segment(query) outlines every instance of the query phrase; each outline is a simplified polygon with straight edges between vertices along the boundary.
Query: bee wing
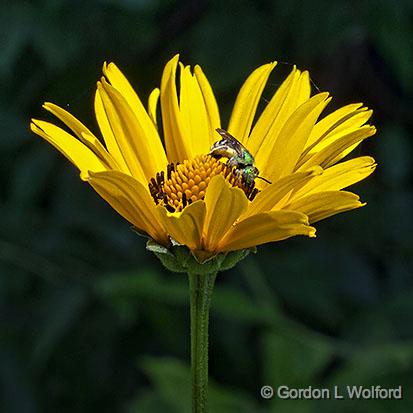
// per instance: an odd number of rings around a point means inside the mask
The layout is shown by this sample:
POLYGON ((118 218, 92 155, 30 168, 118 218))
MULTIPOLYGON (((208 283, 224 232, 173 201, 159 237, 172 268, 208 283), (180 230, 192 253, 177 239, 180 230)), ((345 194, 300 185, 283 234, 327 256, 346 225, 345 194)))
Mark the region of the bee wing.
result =
POLYGON ((238 156, 242 158, 246 150, 242 144, 233 136, 227 131, 221 128, 217 128, 216 130, 224 139, 218 142, 222 146, 226 146, 234 150, 238 156))

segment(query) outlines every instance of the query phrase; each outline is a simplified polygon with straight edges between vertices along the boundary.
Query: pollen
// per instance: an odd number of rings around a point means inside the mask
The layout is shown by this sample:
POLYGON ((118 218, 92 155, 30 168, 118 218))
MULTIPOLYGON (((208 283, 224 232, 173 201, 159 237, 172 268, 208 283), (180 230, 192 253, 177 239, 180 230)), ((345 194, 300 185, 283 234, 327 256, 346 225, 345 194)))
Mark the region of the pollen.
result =
POLYGON ((164 171, 159 172, 148 184, 150 192, 156 204, 163 205, 169 212, 179 212, 192 203, 205 197, 206 190, 211 179, 217 175, 222 175, 232 186, 241 188, 244 192, 249 200, 253 199, 258 191, 254 186, 246 186, 243 180, 234 168, 230 168, 227 164, 220 161, 208 155, 202 155, 190 160, 184 160, 183 163, 172 163, 167 166, 166 175, 164 171))

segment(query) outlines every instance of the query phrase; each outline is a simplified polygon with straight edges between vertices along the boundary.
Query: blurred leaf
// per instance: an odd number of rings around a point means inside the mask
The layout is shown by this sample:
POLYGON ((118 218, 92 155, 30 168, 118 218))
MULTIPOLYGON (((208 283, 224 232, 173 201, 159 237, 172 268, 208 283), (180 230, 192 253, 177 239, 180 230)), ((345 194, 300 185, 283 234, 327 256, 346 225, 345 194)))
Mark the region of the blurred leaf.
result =
MULTIPOLYGON (((209 12, 194 29, 194 33, 189 37, 192 44, 191 53, 194 61, 199 62, 203 67, 207 66, 207 75, 214 80, 213 87, 220 89, 224 87, 238 88, 253 68, 250 63, 262 60, 263 50, 269 44, 258 39, 268 39, 271 35, 269 24, 257 24, 257 21, 269 21, 270 17, 267 13, 261 13, 255 3, 245 1, 237 2, 231 1, 224 4, 220 2, 214 2, 216 7, 211 8, 209 12), (250 67, 245 71, 245 65, 248 61, 250 67), (231 10, 229 14, 224 12, 231 10), (242 24, 242 30, 240 30, 240 24, 242 24), (237 38, 236 44, 233 39, 237 38), (215 46, 220 43, 220 47, 215 46), (230 64, 223 63, 230 62, 230 64)), ((279 42, 279 38, 273 37, 271 42, 279 42)), ((273 56, 272 60, 277 57, 273 56)))
POLYGON ((365 385, 373 385, 378 383, 382 383, 391 375, 404 372, 411 377, 409 373, 413 366, 413 348, 412 343, 402 343, 398 344, 391 344, 379 346, 371 346, 365 351, 361 351, 343 364, 331 378, 331 383, 342 385, 352 383, 356 384, 361 383, 365 385))
POLYGON ((13 68, 20 54, 23 50, 30 37, 30 22, 34 15, 34 8, 27 2, 16 2, 18 1, 0 5, 0 75, 2 81, 10 79, 13 72, 13 68))
POLYGON ((334 353, 334 348, 324 341, 318 340, 303 339, 303 337, 286 337, 270 331, 263 335, 262 339, 263 369, 264 374, 263 383, 276 387, 283 385, 294 387, 307 386, 311 383, 315 385, 318 382, 320 374, 330 361, 334 353))
POLYGON ((0 384, 2 387, 2 393, 0 397, 1 405, 1 411, 5 413, 35 413, 39 411, 36 407, 33 385, 30 381, 30 377, 27 365, 24 365, 17 357, 16 351, 7 350, 1 347, 0 348, 0 384))
POLYGON ((0 154, 3 158, 4 162, 9 161, 8 156, 15 155, 16 150, 28 141, 29 137, 27 132, 28 128, 28 119, 24 118, 17 110, 9 106, 6 98, 0 102, 0 122, 3 127, 0 143, 0 154))
POLYGON ((128 11, 136 11, 155 10, 160 7, 161 0, 105 0, 100 0, 100 3, 105 4, 111 5, 123 8, 128 11))
MULTIPOLYGON (((107 276, 99 281, 95 287, 98 294, 108 298, 117 297, 136 300, 138 298, 146 298, 158 300, 172 304, 184 304, 188 299, 188 293, 184 284, 176 279, 171 279, 167 280, 163 279, 160 274, 149 268, 143 268, 139 271, 134 271, 124 274, 115 274, 107 276)), ((187 280, 185 276, 173 274, 168 278, 177 277, 187 280)))
POLYGON ((34 346, 33 353, 34 361, 37 366, 42 366, 56 349, 60 341, 72 326, 74 322, 80 315, 85 305, 87 296, 84 290, 74 285, 64 285, 60 289, 56 289, 46 304, 45 309, 43 325, 38 334, 34 346))
POLYGON ((174 359, 162 358, 157 359, 153 358, 145 358, 139 363, 143 370, 153 383, 155 390, 159 395, 169 406, 171 411, 191 413, 191 391, 190 372, 188 366, 180 361, 174 359))
POLYGON ((387 60, 393 68, 402 86, 411 93, 413 89, 413 51, 410 40, 413 35, 413 27, 411 23, 413 12, 410 2, 395 2, 383 0, 378 1, 377 0, 364 2, 362 11, 368 25, 371 29, 371 35, 375 38, 377 47, 381 50, 387 60))
POLYGON ((25 152, 14 162, 14 176, 12 176, 10 201, 15 204, 17 208, 28 208, 33 206, 37 200, 36 198, 43 192, 46 186, 48 175, 50 174, 52 165, 53 165, 51 161, 53 157, 49 151, 44 151, 43 147, 37 146, 30 151, 25 152))
MULTIPOLYGON (((167 358, 154 358, 146 357, 141 360, 139 364, 148 376, 153 384, 154 394, 159 396, 149 397, 147 390, 133 402, 133 409, 127 411, 131 413, 144 411, 150 413, 158 412, 160 408, 153 405, 149 406, 152 400, 157 400, 160 405, 164 403, 167 409, 163 411, 181 413, 191 413, 191 393, 190 370, 187 365, 175 359, 167 358), (142 403, 147 410, 140 410, 142 403)), ((226 389, 210 380, 209 387, 209 411, 216 413, 234 413, 238 412, 243 413, 259 412, 258 408, 254 405, 252 401, 242 393, 226 389)))
MULTIPOLYGON (((188 289, 186 275, 170 275, 164 277, 150 269, 144 269, 137 272, 132 272, 128 274, 117 274, 105 277, 95 286, 98 294, 109 299, 113 299, 115 297, 134 300, 139 299, 150 299, 174 305, 189 305, 188 289)), ((268 320, 267 314, 255 305, 253 301, 244 294, 239 291, 220 285, 220 277, 219 275, 213 296, 212 313, 222 315, 225 317, 245 323, 252 323, 263 322, 268 320)))
POLYGON ((413 151, 411 139, 400 125, 392 124, 382 130, 381 133, 382 137, 378 140, 377 144, 379 172, 386 185, 391 188, 399 188, 406 184, 412 173, 412 155, 413 151))
POLYGON ((65 30, 63 31, 58 29, 63 25, 67 25, 70 27, 75 21, 65 18, 67 14, 62 10, 45 7, 43 10, 39 10, 36 19, 37 23, 34 27, 34 33, 33 42, 36 50, 47 65, 51 68, 60 68, 72 61, 80 51, 82 46, 80 32, 76 30, 65 30))

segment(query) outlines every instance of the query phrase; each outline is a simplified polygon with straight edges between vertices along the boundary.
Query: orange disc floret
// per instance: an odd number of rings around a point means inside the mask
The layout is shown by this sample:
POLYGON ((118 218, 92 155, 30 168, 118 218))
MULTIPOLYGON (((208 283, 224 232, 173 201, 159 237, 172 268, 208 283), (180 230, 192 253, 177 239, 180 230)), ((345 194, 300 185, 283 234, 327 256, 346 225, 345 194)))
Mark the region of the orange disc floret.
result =
POLYGON ((163 171, 157 174, 156 179, 152 177, 149 187, 152 196, 156 204, 164 205, 171 212, 180 211, 191 203, 204 198, 210 180, 217 175, 222 175, 232 186, 242 188, 248 197, 251 199, 253 188, 245 186, 239 176, 226 164, 209 155, 200 155, 190 160, 186 160, 182 163, 168 165, 166 179, 163 171))

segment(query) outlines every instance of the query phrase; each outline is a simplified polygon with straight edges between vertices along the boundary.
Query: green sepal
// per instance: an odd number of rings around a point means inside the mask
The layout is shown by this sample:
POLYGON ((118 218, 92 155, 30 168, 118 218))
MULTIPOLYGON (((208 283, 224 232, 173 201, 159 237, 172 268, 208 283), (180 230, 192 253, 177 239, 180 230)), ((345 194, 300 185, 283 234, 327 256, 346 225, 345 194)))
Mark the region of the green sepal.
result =
MULTIPOLYGON (((177 252, 176 250, 174 254, 171 250, 157 243, 154 240, 150 239, 147 241, 146 248, 147 250, 153 252, 162 263, 167 269, 173 272, 186 272, 184 264, 187 261, 188 257, 185 257, 184 251, 177 252)), ((171 248, 176 248, 175 246, 171 248)))
POLYGON ((173 272, 200 274, 209 274, 227 270, 234 267, 240 261, 246 257, 251 252, 256 252, 256 248, 246 249, 235 251, 221 253, 203 260, 201 260, 194 255, 190 249, 183 245, 181 245, 172 240, 170 248, 168 248, 155 242, 154 240, 151 239, 147 241, 146 249, 153 252, 167 269, 173 272))
POLYGON ((224 271, 233 268, 238 262, 242 260, 248 256, 250 252, 254 253, 258 252, 257 251, 256 247, 251 247, 253 248, 234 251, 233 251, 226 253, 225 259, 224 260, 221 265, 220 270, 220 271, 224 271))

